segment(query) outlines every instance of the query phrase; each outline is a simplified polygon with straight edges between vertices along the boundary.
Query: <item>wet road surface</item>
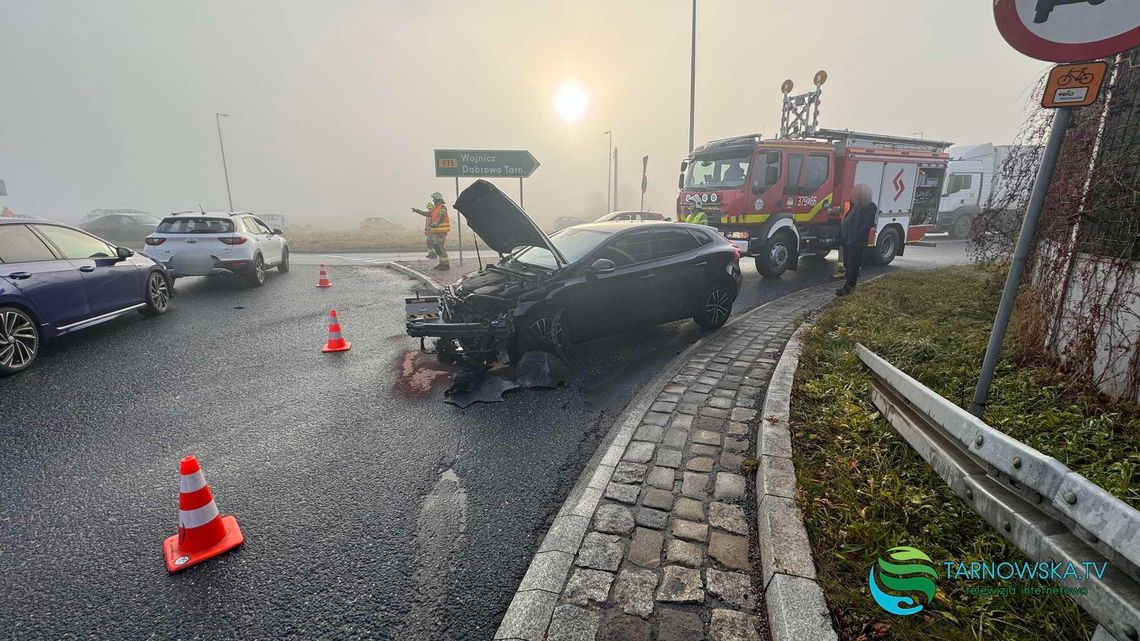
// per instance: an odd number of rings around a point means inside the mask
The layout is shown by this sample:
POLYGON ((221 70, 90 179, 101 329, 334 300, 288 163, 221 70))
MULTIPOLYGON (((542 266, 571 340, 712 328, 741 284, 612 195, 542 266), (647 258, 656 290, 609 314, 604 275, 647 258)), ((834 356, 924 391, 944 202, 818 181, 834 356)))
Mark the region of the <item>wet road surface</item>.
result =
MULTIPOLYGON (((449 372, 414 351, 416 344, 403 334, 401 299, 419 285, 359 254, 344 261, 296 254, 291 274, 271 274, 265 287, 253 290, 234 278, 179 280, 172 312, 161 318, 127 317, 51 343, 30 371, 0 380, 0 572, 0 630, 15 638, 366 638, 407 639, 488 638, 493 632, 552 515, 612 421, 639 385, 701 334, 692 322, 680 322, 575 347, 570 356, 576 379, 566 390, 511 392, 503 403, 479 404, 463 411, 439 401, 449 372), (223 514, 235 514, 247 538, 244 547, 174 576, 166 574, 160 544, 176 530, 179 458, 197 454, 223 514), (337 308, 351 352, 322 355, 329 307, 337 308), (314 288, 318 262, 329 262, 334 288, 314 288)), ((805 259, 799 272, 762 280, 748 263, 736 313, 828 279, 836 263, 805 259)), ((966 261, 962 243, 942 243, 936 248, 913 248, 887 270, 923 268, 966 261)))

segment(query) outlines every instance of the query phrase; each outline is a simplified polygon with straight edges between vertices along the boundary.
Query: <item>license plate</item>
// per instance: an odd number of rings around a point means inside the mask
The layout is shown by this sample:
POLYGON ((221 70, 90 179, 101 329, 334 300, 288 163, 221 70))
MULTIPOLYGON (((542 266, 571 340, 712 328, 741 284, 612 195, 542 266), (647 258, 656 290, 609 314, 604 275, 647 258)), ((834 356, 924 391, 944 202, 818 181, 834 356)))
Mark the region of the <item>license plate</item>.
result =
POLYGON ((421 297, 405 298, 405 306, 408 321, 426 320, 430 321, 439 319, 439 297, 435 296, 429 296, 427 297, 421 297))

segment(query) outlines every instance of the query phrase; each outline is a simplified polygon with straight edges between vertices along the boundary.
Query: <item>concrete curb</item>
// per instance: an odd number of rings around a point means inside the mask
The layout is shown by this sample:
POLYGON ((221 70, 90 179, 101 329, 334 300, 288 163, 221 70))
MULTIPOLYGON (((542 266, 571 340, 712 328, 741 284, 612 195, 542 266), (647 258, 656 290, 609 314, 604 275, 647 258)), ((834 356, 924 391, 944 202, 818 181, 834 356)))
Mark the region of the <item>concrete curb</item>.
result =
MULTIPOLYGON (((831 620, 830 611, 818 582, 813 554, 801 511, 796 504, 796 481, 789 424, 791 395, 795 374, 803 347, 803 337, 815 324, 809 320, 801 324, 789 339, 771 376, 766 392, 756 441, 758 465, 756 473, 757 521, 763 581, 771 641, 837 641, 838 637, 831 620)), ((864 280, 863 287, 888 275, 879 274, 864 280)))
MULTIPOLYGON (((532 560, 494 636, 496 641, 542 641, 549 626, 553 613, 595 511, 612 476, 635 432, 657 397, 697 351, 703 348, 704 341, 783 300, 785 296, 761 305, 733 319, 715 333, 704 336, 673 358, 663 370, 641 389, 615 421, 609 432, 581 473, 578 480, 561 507, 532 560)), ((800 294, 802 290, 787 295, 800 294)))
POLYGON ((838 639, 823 592, 817 582, 814 560, 802 514, 795 503, 796 482, 789 425, 790 402, 794 379, 803 345, 803 336, 814 324, 806 320, 788 341, 769 382, 761 415, 762 419, 757 436, 757 456, 759 463, 756 473, 757 521, 763 582, 771 637, 773 641, 834 641, 838 639))
POLYGON ((444 285, 429 275, 407 266, 400 264, 395 261, 387 261, 385 265, 388 269, 393 269, 413 278, 423 283, 432 289, 434 293, 441 293, 444 289, 444 285))

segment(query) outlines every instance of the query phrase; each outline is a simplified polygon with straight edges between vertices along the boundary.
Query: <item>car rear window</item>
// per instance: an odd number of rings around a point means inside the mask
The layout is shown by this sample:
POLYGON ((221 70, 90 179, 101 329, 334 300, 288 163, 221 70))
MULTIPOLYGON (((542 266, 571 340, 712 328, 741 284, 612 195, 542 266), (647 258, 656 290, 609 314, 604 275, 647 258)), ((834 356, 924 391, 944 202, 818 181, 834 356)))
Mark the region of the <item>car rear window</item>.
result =
POLYGON ((202 233, 206 234, 219 233, 231 233, 235 230, 233 220, 227 219, 196 217, 178 217, 164 219, 155 230, 159 233, 202 233))
POLYGON ((56 260, 54 254, 26 225, 0 225, 0 263, 15 263, 56 260))

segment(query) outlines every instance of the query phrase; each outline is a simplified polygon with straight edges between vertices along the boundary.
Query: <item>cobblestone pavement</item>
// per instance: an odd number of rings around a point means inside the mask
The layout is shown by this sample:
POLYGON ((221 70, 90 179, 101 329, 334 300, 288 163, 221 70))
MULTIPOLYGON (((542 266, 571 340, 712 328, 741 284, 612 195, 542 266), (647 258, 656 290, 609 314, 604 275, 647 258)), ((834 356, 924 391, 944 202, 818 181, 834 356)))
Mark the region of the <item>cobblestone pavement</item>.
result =
POLYGON ((602 461, 592 473, 601 494, 591 515, 581 517, 581 528, 552 528, 522 583, 516 600, 526 604, 526 617, 508 613, 496 638, 545 639, 552 641, 609 640, 758 640, 766 637, 753 506, 746 478, 754 467, 754 434, 767 383, 782 351, 799 321, 835 296, 830 284, 793 293, 743 316, 688 351, 688 360, 656 396, 617 461, 602 461))

